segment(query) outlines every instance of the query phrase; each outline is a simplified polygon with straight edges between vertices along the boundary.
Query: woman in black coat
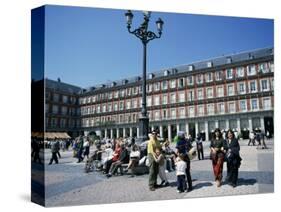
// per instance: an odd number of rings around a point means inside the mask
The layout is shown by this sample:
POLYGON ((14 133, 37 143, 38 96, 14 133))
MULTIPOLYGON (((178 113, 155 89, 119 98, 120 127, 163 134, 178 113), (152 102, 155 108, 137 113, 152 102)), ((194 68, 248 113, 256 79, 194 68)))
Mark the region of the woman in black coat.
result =
POLYGON ((235 137, 234 133, 232 130, 228 130, 226 136, 225 145, 224 149, 226 150, 226 154, 227 170, 227 175, 226 180, 230 186, 235 187, 237 186, 238 173, 238 170, 241 164, 240 150, 240 146, 238 141, 235 137))

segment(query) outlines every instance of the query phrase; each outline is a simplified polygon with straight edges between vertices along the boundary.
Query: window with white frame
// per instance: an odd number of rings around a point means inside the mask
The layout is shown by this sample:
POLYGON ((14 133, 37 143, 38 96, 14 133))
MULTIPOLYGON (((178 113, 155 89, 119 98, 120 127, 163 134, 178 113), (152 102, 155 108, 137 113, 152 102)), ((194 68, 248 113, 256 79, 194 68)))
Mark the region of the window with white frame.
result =
POLYGON ((136 95, 138 94, 138 87, 133 87, 133 94, 136 95))
POLYGON ((225 111, 225 106, 223 102, 219 103, 217 105, 217 110, 219 114, 223 114, 225 111))
POLYGON ((48 113, 49 111, 49 104, 45 104, 45 113, 48 113))
POLYGON ((257 81, 250 81, 249 84, 251 94, 252 93, 256 92, 257 91, 256 82, 257 81))
POLYGON ((209 72, 205 74, 205 78, 206 82, 212 82, 213 80, 213 73, 211 72, 209 72))
POLYGON ((124 110, 124 102, 122 101, 120 102, 119 103, 119 110, 124 110))
POLYGON ((114 98, 118 98, 119 97, 119 93, 120 92, 116 91, 114 93, 114 98))
POLYGON ((269 69, 267 63, 261 63, 257 66, 259 67, 259 71, 263 73, 268 73, 269 71, 269 69))
MULTIPOLYGON (((63 106, 62 105, 61 110, 62 114, 65 115, 67 114, 67 107, 63 106)), ((90 114, 90 107, 88 107, 87 112, 87 114, 90 114)))
POLYGON ((263 98, 263 108, 264 110, 268 110, 271 109, 271 98, 270 97, 267 97, 263 98))
POLYGON ((274 72, 274 64, 271 60, 271 62, 269 62, 270 71, 273 72, 274 72))
POLYGON ((126 90, 127 96, 131 96, 132 93, 132 89, 131 88, 127 88, 126 90))
POLYGON ((106 106, 105 103, 102 107, 102 112, 106 112, 106 106))
POLYGON ((164 90, 168 89, 168 83, 165 79, 165 81, 162 81, 162 90, 164 90))
POLYGON ((223 97, 224 95, 224 91, 223 86, 218 86, 217 89, 217 97, 223 97))
POLYGON ((153 85, 152 84, 148 84, 147 87, 147 92, 152 92, 153 85))
POLYGON ((114 111, 117 111, 118 109, 118 103, 114 103, 114 111))
POLYGON ((92 102, 95 103, 96 101, 96 96, 92 96, 92 102))
POLYGON ((216 81, 219 81, 223 79, 223 71, 218 71, 216 72, 215 73, 215 77, 216 81))
MULTIPOLYGON (((68 101, 68 96, 63 95, 63 99, 62 97, 63 101, 63 103, 67 103, 68 101)), ((90 97, 89 98, 90 100, 90 97)))
POLYGON ((166 94, 165 93, 162 97, 162 104, 167 104, 168 102, 168 98, 166 94))
POLYGON ((208 115, 213 115, 214 113, 214 104, 208 104, 207 107, 207 111, 208 115))
POLYGON ((163 119, 167 119, 168 118, 167 111, 165 108, 163 111, 162 109, 162 115, 163 119))
POLYGON ((131 102, 132 101, 128 100, 126 102, 126 109, 131 109, 131 102))
MULTIPOLYGON (((91 97, 87 97, 87 103, 90 103, 91 101, 91 97)), ((67 102, 67 99, 66 100, 67 102)))
POLYGON ((160 112, 159 111, 155 111, 154 114, 154 120, 160 120, 160 112))
POLYGON ((158 95, 156 96, 154 96, 154 105, 156 106, 160 105, 160 96, 158 95))
POLYGON ((154 91, 159 91, 160 89, 160 82, 156 82, 155 84, 154 82, 154 91))
POLYGON ((176 103, 176 93, 171 93, 170 96, 170 104, 176 103))
POLYGON ((187 79, 187 84, 189 85, 193 85, 194 84, 193 80, 193 76, 188 76, 187 79))
POLYGON ((183 91, 184 92, 180 92, 179 95, 179 102, 185 102, 185 92, 183 91))
POLYGON ((94 106, 92 106, 92 114, 95 114, 96 112, 96 107, 94 106))
POLYGON ((228 84, 230 85, 227 85, 228 96, 230 96, 234 95, 234 85, 232 84, 228 84))
POLYGON ((230 69, 226 69, 226 79, 232 79, 233 77, 233 70, 231 67, 230 69))
POLYGON ((97 105, 97 111, 96 109, 97 113, 99 113, 101 112, 101 108, 100 105, 97 105))
MULTIPOLYGON (((59 102, 59 94, 53 94, 53 101, 55 102, 59 102)), ((85 104, 84 101, 83 104, 85 104)))
POLYGON ((237 73, 237 77, 244 77, 245 75, 244 67, 239 67, 236 69, 237 73))
POLYGON ((178 78, 178 86, 179 88, 183 88, 185 85, 185 80, 184 82, 185 79, 184 78, 180 78, 179 80, 178 78))
POLYGON ((170 88, 176 88, 176 80, 174 79, 172 80, 170 80, 170 88))
POLYGON ((261 86, 261 90, 264 91, 269 91, 269 84, 268 79, 262 79, 260 82, 261 86))
POLYGON ((63 128, 66 126, 66 120, 63 118, 61 118, 60 121, 60 127, 63 128))
POLYGON ((192 106, 188 108, 189 117, 194 117, 195 115, 194 107, 192 106))
POLYGON ((274 90, 274 78, 272 78, 271 81, 271 90, 274 90))
POLYGON ((245 82, 242 82, 238 84, 238 90, 239 94, 245 94, 246 93, 245 82))
POLYGON ((253 63, 253 65, 250 65, 248 66, 247 75, 250 76, 256 75, 256 67, 253 63))
POLYGON ((147 98, 147 106, 151 106, 152 104, 152 98, 153 97, 149 96, 147 98))
POLYGON ((207 88, 207 98, 213 98, 213 89, 214 88, 211 87, 207 88))
POLYGON ((123 97, 125 96, 125 89, 122 89, 120 92, 120 96, 123 97))
POLYGON ((198 105, 198 114, 199 116, 203 116, 204 114, 204 105, 198 105))
POLYGON ((185 118, 185 108, 179 108, 179 114, 180 118, 185 118))
POLYGON ((194 91, 193 90, 189 90, 188 93, 188 100, 190 101, 194 101, 194 91))
POLYGON ((235 102, 228 102, 228 112, 231 113, 235 113, 235 102))
POLYGON ((198 74, 197 77, 197 84, 202 84, 203 82, 203 74, 198 74))
POLYGON ((112 92, 109 92, 108 98, 111 99, 112 99, 113 96, 112 92))
POLYGON ((133 102, 133 108, 137 108, 137 99, 134 99, 133 102))
POLYGON ((58 108, 59 110, 58 105, 52 105, 52 113, 57 114, 58 112, 58 108))
POLYGON ((112 110, 112 104, 110 102, 108 105, 108 112, 111 112, 112 110))
POLYGON ((176 118, 176 110, 177 109, 173 108, 169 111, 171 111, 171 117, 172 119, 176 118))
POLYGON ((254 111, 259 109, 258 103, 258 99, 251 99, 251 107, 252 111, 254 111))
POLYGON ((197 92, 197 96, 198 100, 204 99, 203 98, 203 90, 202 89, 198 89, 197 92))

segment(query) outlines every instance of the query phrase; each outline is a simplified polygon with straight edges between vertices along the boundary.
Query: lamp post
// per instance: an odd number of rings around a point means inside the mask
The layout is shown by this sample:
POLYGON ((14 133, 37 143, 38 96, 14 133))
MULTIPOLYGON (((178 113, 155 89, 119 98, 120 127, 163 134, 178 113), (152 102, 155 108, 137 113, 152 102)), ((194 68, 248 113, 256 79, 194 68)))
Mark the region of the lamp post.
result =
POLYGON ((148 30, 148 26, 150 18, 151 12, 145 11, 144 14, 144 20, 140 27, 136 29, 132 30, 131 31, 131 26, 133 17, 133 13, 129 10, 125 15, 127 19, 127 26, 128 32, 134 35, 141 40, 141 41, 143 45, 143 62, 142 93, 142 103, 141 116, 139 119, 139 124, 140 132, 139 130, 140 137, 143 141, 147 140, 148 136, 148 133, 149 119, 147 115, 146 100, 146 56, 147 48, 146 48, 149 41, 154 40, 152 39, 160 38, 162 34, 162 29, 164 22, 159 18, 156 22, 158 33, 158 35, 153 32, 148 30))

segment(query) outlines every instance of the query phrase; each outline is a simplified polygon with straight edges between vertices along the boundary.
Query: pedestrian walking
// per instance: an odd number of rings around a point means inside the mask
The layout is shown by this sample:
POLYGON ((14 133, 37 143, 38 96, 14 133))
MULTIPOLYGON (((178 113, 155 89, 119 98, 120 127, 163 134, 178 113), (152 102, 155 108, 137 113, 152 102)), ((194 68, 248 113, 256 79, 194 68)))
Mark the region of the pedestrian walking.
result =
POLYGON ((203 143, 203 139, 201 135, 199 134, 201 133, 198 133, 196 139, 196 144, 197 150, 198 160, 201 160, 201 157, 203 161, 204 160, 204 156, 203 143))
POLYGON ((86 140, 83 145, 84 153, 83 154, 85 159, 86 156, 88 160, 89 159, 90 149, 90 144, 89 139, 87 136, 86 140))
POLYGON ((57 154, 58 150, 58 146, 56 141, 53 141, 51 144, 51 148, 52 156, 49 163, 50 166, 53 162, 54 160, 57 165, 59 161, 58 160, 57 154))
POLYGON ((237 186, 238 174, 238 170, 241 164, 241 160, 242 160, 240 156, 240 147, 237 137, 236 139, 234 133, 232 130, 228 130, 227 135, 227 139, 225 140, 225 144, 224 146, 226 153, 227 170, 227 174, 226 181, 230 186, 235 187, 237 186))
POLYGON ((222 134, 219 128, 216 128, 214 132, 214 137, 211 141, 210 148, 210 158, 212 161, 213 170, 214 174, 215 180, 217 187, 219 187, 221 186, 223 167, 225 151, 224 148, 224 141, 222 137, 222 134))
POLYGON ((249 139, 248 146, 250 146, 251 142, 254 147, 255 145, 255 135, 253 131, 252 130, 249 134, 249 139))
POLYGON ((83 143, 83 137, 80 137, 77 142, 77 156, 78 160, 77 163, 81 163, 79 162, 83 161, 84 158, 82 157, 83 151, 83 145, 84 141, 83 143))
POLYGON ((33 163, 34 161, 36 164, 37 160, 39 164, 42 164, 41 159, 39 155, 40 151, 40 142, 37 138, 33 138, 35 139, 32 139, 32 151, 33 163))
POLYGON ((156 131, 152 131, 152 132, 149 139, 147 147, 147 155, 149 163, 149 187, 150 191, 155 191, 155 188, 158 187, 157 182, 157 177, 159 170, 159 166, 157 162, 155 161, 154 156, 156 153, 156 148, 161 148, 160 142, 157 139, 157 133, 156 131))

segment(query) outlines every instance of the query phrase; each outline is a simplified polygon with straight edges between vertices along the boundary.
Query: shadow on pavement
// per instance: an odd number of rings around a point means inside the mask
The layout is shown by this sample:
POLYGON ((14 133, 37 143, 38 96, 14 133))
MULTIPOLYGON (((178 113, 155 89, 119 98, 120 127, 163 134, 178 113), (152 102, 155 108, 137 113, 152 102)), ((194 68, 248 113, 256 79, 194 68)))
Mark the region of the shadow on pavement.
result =
POLYGON ((236 186, 249 185, 253 185, 257 183, 257 180, 255 179, 249 179, 239 178, 238 181, 238 185, 236 186))
POLYGON ((199 183, 194 186, 193 185, 193 190, 199 189, 203 187, 206 187, 213 186, 213 184, 209 182, 202 182, 204 183, 199 183))

